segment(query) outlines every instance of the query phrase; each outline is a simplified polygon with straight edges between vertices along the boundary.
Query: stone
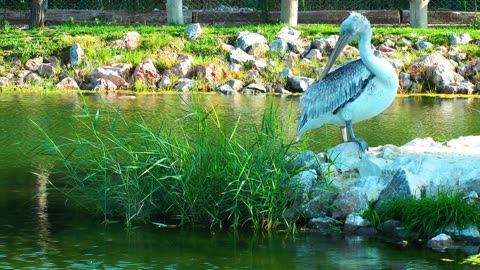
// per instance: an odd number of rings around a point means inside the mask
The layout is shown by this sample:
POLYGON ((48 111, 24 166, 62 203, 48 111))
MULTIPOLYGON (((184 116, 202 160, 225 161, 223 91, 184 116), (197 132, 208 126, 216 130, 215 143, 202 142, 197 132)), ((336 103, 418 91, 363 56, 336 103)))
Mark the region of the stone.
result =
POLYGON ((239 33, 238 31, 237 47, 245 52, 247 52, 250 48, 252 46, 256 44, 262 43, 266 43, 268 42, 266 38, 264 36, 257 33, 253 33, 249 31, 240 31, 239 33))
POLYGON ((464 81, 464 79, 462 76, 455 72, 450 68, 446 66, 442 65, 435 65, 437 66, 428 67, 426 73, 426 79, 430 80, 435 86, 441 90, 442 90, 448 85, 464 81))
POLYGON ((85 54, 84 50, 81 48, 80 44, 76 43, 70 47, 69 53, 70 59, 70 63, 72 66, 76 66, 80 63, 82 62, 83 57, 85 54))
POLYGON ((171 68, 170 71, 172 74, 180 78, 186 78, 191 79, 193 76, 193 69, 192 62, 193 58, 186 56, 188 57, 183 58, 179 58, 180 62, 171 68))
POLYGON ((122 77, 116 68, 111 68, 108 66, 104 66, 106 67, 100 67, 95 69, 91 76, 91 82, 96 84, 96 88, 98 84, 98 86, 101 90, 105 89, 106 90, 113 90, 109 82, 113 83, 116 86, 115 91, 117 87, 118 88, 126 88, 127 86, 127 82, 122 77), (103 79, 103 81, 98 82, 99 79, 103 79))
POLYGON ((232 95, 237 93, 230 85, 226 84, 223 84, 215 88, 215 90, 220 92, 225 95, 232 95))
POLYGON ((333 204, 332 217, 336 219, 344 217, 352 213, 359 213, 368 206, 368 199, 366 194, 364 190, 358 187, 353 186, 345 190, 341 190, 333 204))
POLYGON ((287 95, 289 95, 293 93, 283 88, 282 85, 276 85, 274 89, 274 92, 278 94, 287 95))
POLYGON ((250 83, 250 84, 244 87, 241 91, 243 93, 252 93, 254 94, 259 92, 264 93, 268 92, 267 91, 266 88, 263 84, 257 83, 250 83))
POLYGON ((269 47, 270 47, 270 51, 274 53, 283 53, 281 54, 288 52, 289 48, 288 44, 285 40, 281 39, 277 39, 270 42, 269 47))
POLYGON ((258 71, 262 72, 266 70, 267 65, 266 61, 262 59, 258 59, 260 60, 256 60, 250 61, 250 62, 254 68, 258 71))
POLYGON ((307 226, 308 228, 322 232, 329 232, 334 231, 336 226, 339 222, 329 217, 316 217, 309 220, 307 226))
POLYGON ((229 58, 230 62, 238 64, 242 64, 248 62, 252 60, 254 60, 254 58, 253 56, 238 48, 236 49, 231 51, 230 54, 229 58))
POLYGON ((0 89, 4 87, 9 84, 10 80, 8 77, 4 76, 0 76, 0 89))
POLYGON ((304 38, 303 39, 299 39, 293 40, 287 42, 290 50, 295 53, 303 55, 303 54, 308 52, 311 48, 311 43, 308 39, 304 38))
POLYGON ((344 231, 347 235, 348 234, 367 236, 375 235, 377 234, 377 230, 366 220, 359 215, 357 214, 349 214, 346 219, 344 225, 344 231))
POLYGON ((248 51, 248 55, 249 54, 257 58, 258 58, 262 56, 267 52, 271 49, 270 48, 268 44, 264 43, 260 43, 252 45, 248 51))
POLYGON ((65 77, 67 78, 63 78, 60 82, 56 84, 56 89, 63 90, 78 90, 80 89, 77 83, 74 79, 70 77, 65 77))
POLYGON ((37 58, 29 59, 25 64, 25 69, 31 71, 37 71, 41 64, 42 66, 43 62, 43 57, 35 57, 37 58))
POLYGON ((116 91, 118 88, 118 86, 113 82, 106 78, 100 77, 94 81, 94 85, 93 90, 100 91, 116 91))
POLYGON ((380 192, 377 203, 375 204, 375 208, 381 208, 383 203, 388 200, 399 198, 406 198, 414 196, 418 198, 420 197, 421 190, 419 190, 419 187, 414 185, 416 183, 410 183, 409 179, 411 179, 407 173, 404 169, 398 169, 384 189, 380 192))
POLYGON ((292 170, 307 169, 314 169, 315 165, 317 162, 317 158, 313 151, 309 150, 306 150, 301 153, 289 161, 288 168, 292 170))
POLYGON ((49 78, 54 76, 56 72, 56 68, 53 65, 49 64, 42 64, 38 67, 37 71, 39 75, 43 78, 49 78))
POLYGON ((359 166, 361 158, 363 153, 360 147, 357 143, 351 142, 347 142, 349 143, 344 143, 340 144, 335 147, 328 150, 327 153, 330 160, 333 160, 336 166, 340 171, 345 172, 356 170, 359 166))
POLYGON ((226 82, 226 84, 228 84, 231 88, 232 86, 232 89, 236 91, 240 91, 243 87, 243 82, 241 80, 237 79, 231 79, 226 82))
POLYGON ((200 35, 201 35, 202 31, 201 27, 199 23, 195 23, 188 26, 185 31, 187 35, 187 40, 191 42, 195 41, 200 35))
POLYGON ((410 75, 421 74, 426 70, 434 66, 442 66, 445 68, 443 69, 448 69, 453 71, 454 67, 450 62, 449 60, 444 57, 441 53, 437 51, 427 55, 418 60, 413 62, 408 68, 408 72, 410 75))
POLYGON ((382 225, 382 231, 385 235, 399 238, 403 236, 402 233, 403 231, 401 227, 400 229, 401 223, 401 222, 397 220, 386 220, 382 225))
POLYGON ((160 80, 157 84, 157 87, 160 89, 167 88, 167 87, 171 86, 171 80, 169 76, 167 75, 169 74, 164 74, 160 80))
POLYGON ((37 84, 41 82, 42 81, 42 77, 37 74, 39 73, 33 72, 29 72, 23 77, 23 81, 26 83, 31 84, 37 84))
POLYGON ((10 65, 12 71, 18 70, 21 70, 22 68, 22 64, 21 60, 17 58, 17 59, 12 60, 12 63, 11 61, 10 65))
POLYGON ((427 242, 427 246, 435 250, 444 251, 449 248, 450 248, 454 245, 454 241, 449 235, 442 233, 434 237, 427 242))
POLYGON ((460 228, 454 226, 450 226, 445 229, 445 233, 452 237, 453 240, 460 241, 465 241, 471 244, 480 244, 480 233, 476 225, 470 225, 462 229, 458 229, 460 228))
POLYGON ((131 31, 126 33, 126 35, 119 39, 114 41, 110 44, 110 46, 117 49, 126 50, 132 50, 136 49, 139 45, 140 34, 135 31, 131 31))
POLYGON ((451 34, 449 37, 449 44, 452 45, 462 44, 466 44, 472 41, 473 40, 469 33, 464 33, 459 35, 457 34, 451 34))
POLYGON ((158 73, 158 72, 152 60, 148 58, 141 63, 136 67, 132 75, 134 82, 140 82, 152 85, 155 85, 160 81, 161 77, 158 73))
POLYGON ((295 40, 299 38, 301 34, 301 32, 291 27, 287 26, 283 26, 279 32, 277 33, 275 37, 286 41, 290 41, 295 40))
POLYGON ((231 51, 235 49, 236 48, 232 45, 224 43, 223 42, 220 46, 220 48, 224 51, 230 52, 231 51))
POLYGON ((243 65, 235 63, 231 63, 228 65, 228 69, 229 71, 238 72, 241 70, 242 66, 243 65))
POLYGON ((467 81, 462 81, 464 82, 456 82, 446 85, 441 89, 440 89, 439 93, 454 94, 473 94, 475 90, 474 86, 471 82, 467 81))
POLYGON ((185 92, 189 91, 193 89, 195 85, 194 81, 191 79, 185 78, 181 78, 178 83, 173 89, 180 92, 185 92))
POLYGON ((311 47, 313 49, 318 49, 320 50, 322 54, 329 54, 333 49, 334 48, 339 37, 338 35, 332 35, 326 38, 318 39, 317 39, 312 42, 311 47))
POLYGON ((299 211, 303 217, 308 218, 312 218, 326 216, 331 212, 332 205, 337 197, 338 195, 338 190, 327 186, 324 184, 319 186, 317 181, 317 184, 312 188, 310 193, 308 194, 308 198, 313 198, 303 203, 299 206, 299 211))
POLYGON ((352 185, 364 190, 368 201, 376 201, 378 200, 381 193, 386 187, 389 182, 390 182, 391 178, 386 176, 381 175, 378 176, 366 176, 362 177, 355 181, 356 182, 352 185))
POLYGON ((287 80, 288 89, 293 92, 305 92, 310 85, 314 82, 314 79, 306 77, 301 76, 297 76, 291 75, 292 76, 288 76, 288 82, 287 80))
POLYGON ((195 75, 197 79, 204 79, 208 82, 212 83, 217 81, 221 79, 223 75, 223 68, 215 64, 212 63, 208 65, 197 65, 193 68, 194 72, 195 75))
POLYGON ((289 184, 291 189, 297 194, 309 193, 314 186, 317 180, 318 175, 317 174, 315 170, 311 169, 300 172, 292 177, 289 184))
POLYGON ((320 60, 322 59, 322 55, 320 50, 318 49, 312 49, 306 54, 305 58, 312 60, 317 59, 315 60, 320 60))

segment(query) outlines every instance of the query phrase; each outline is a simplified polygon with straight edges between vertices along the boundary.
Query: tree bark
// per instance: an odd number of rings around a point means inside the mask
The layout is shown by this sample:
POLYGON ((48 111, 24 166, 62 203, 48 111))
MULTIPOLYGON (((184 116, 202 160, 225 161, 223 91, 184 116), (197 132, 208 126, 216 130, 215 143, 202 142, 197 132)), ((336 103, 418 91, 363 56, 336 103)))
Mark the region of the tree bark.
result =
POLYGON ((184 23, 183 13, 182 6, 182 0, 167 0, 167 24, 183 25, 184 23))
POLYGON ((48 0, 32 0, 31 3, 31 9, 30 20, 29 24, 30 28, 37 27, 41 27, 45 26, 46 17, 46 13, 48 6, 48 0))
POLYGON ((411 27, 418 28, 427 28, 428 26, 428 6, 429 0, 409 0, 410 4, 410 23, 411 27))
POLYGON ((282 0, 281 3, 281 8, 280 21, 287 24, 291 26, 296 26, 298 21, 298 0, 282 0))

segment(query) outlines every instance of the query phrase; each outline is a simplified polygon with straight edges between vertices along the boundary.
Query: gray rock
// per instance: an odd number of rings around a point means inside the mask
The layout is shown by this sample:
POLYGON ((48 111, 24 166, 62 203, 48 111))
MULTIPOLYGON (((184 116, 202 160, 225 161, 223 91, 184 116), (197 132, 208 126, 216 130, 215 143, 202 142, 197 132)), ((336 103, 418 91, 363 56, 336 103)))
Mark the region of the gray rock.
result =
POLYGON ((237 79, 232 79, 230 80, 229 80, 225 83, 228 84, 233 90, 237 91, 240 91, 243 87, 243 82, 241 80, 237 79))
POLYGON ((347 172, 349 171, 356 170, 359 166, 361 158, 363 154, 362 150, 358 144, 353 142, 343 143, 336 146, 328 150, 327 153, 329 157, 334 163, 337 168, 343 172, 347 172))
POLYGON ((452 45, 462 44, 466 44, 473 40, 469 33, 464 33, 459 35, 457 34, 451 34, 449 37, 449 44, 452 45))
POLYGON ((232 95, 237 93, 230 85, 226 84, 223 84, 215 88, 215 90, 220 92, 225 95, 232 95))
POLYGON ((306 77, 300 76, 296 76, 292 75, 288 77, 288 83, 287 81, 288 88, 290 91, 295 92, 302 92, 306 91, 309 86, 314 82, 314 79, 306 77))
POLYGON ((58 83, 56 85, 56 89, 63 90, 78 90, 80 89, 77 83, 73 78, 67 77, 63 79, 58 83))
POLYGON ((309 193, 315 184, 317 180, 318 177, 316 171, 312 169, 304 171, 303 171, 297 174, 293 177, 292 178, 290 183, 290 187, 296 191, 296 194, 300 194, 309 193))
POLYGON ((21 60, 17 58, 17 59, 12 60, 12 63, 11 61, 10 66, 12 71, 17 70, 21 70, 22 68, 22 64, 21 60))
POLYGON ((43 78, 49 78, 54 76, 56 72, 56 68, 53 65, 49 64, 41 64, 38 68, 37 73, 43 78))
POLYGON ((153 85, 156 85, 161 78, 152 60, 148 58, 141 63, 136 67, 133 73, 133 80, 136 82, 141 82, 153 85))
POLYGON ((290 50, 295 53, 303 55, 308 52, 311 48, 311 42, 305 38, 303 39, 292 40, 288 42, 287 41, 290 50))
POLYGON ((238 48, 236 49, 231 51, 229 56, 230 62, 238 64, 242 64, 248 62, 252 60, 254 60, 254 58, 253 56, 238 48))
POLYGON ((127 32, 125 36, 117 40, 113 41, 110 45, 112 47, 117 49, 128 50, 132 50, 136 49, 139 45, 140 35, 138 32, 134 31, 129 31, 131 32, 127 32))
POLYGON ((338 226, 338 221, 328 217, 317 217, 309 220, 307 226, 308 228, 322 232, 330 232, 335 230, 336 226, 337 224, 338 226))
POLYGON ((242 66, 241 64, 235 63, 231 63, 228 65, 228 69, 229 71, 233 71, 237 72, 241 70, 242 66))
POLYGON ((288 52, 289 48, 288 44, 285 40, 281 39, 276 39, 278 40, 274 40, 269 44, 270 50, 271 52, 276 53, 284 53, 288 52))
POLYGON ((412 188, 408 179, 407 173, 403 169, 399 169, 393 176, 389 183, 387 185, 385 189, 381 192, 379 196, 378 201, 375 205, 375 208, 381 208, 383 203, 388 200, 399 198, 407 198, 416 195, 412 192, 412 188))
POLYGON ((188 26, 185 31, 187 35, 187 40, 191 42, 195 41, 200 35, 201 35, 202 31, 201 27, 199 23, 195 23, 188 26))
POLYGON ((73 66, 77 66, 78 64, 82 62, 83 57, 85 54, 84 50, 81 48, 80 44, 76 43, 71 46, 70 49, 69 54, 70 52, 70 64, 73 66))
POLYGON ((467 81, 462 81, 464 82, 457 82, 446 85, 441 89, 440 89, 439 93, 454 94, 471 94, 475 91, 474 86, 471 82, 467 81))
MULTIPOLYGON (((248 54, 258 58, 263 56, 264 54, 270 50, 270 48, 268 44, 264 43, 260 43, 252 45, 248 51, 248 54)), ((264 61, 263 59, 262 61, 264 61)))
POLYGON ((180 62, 171 68, 170 71, 172 74, 180 78, 187 78, 191 79, 193 76, 193 68, 192 63, 193 59, 192 57, 188 55, 181 59, 180 58, 180 62))
POLYGON ((276 85, 274 89, 274 91, 275 93, 285 95, 289 95, 293 93, 285 89, 280 85, 276 85))
POLYGON ((465 228, 461 229, 457 228, 458 227, 451 226, 445 229, 445 233, 446 233, 451 236, 454 240, 459 241, 465 241, 472 244, 480 244, 480 233, 476 225, 470 225, 465 228))
POLYGON ((434 237, 427 242, 427 246, 435 250, 444 251, 449 248, 453 247, 454 243, 454 240, 448 235, 442 233, 434 237))
POLYGON ((427 79, 428 79, 437 87, 441 90, 442 90, 446 87, 444 86, 463 81, 464 81, 464 78, 460 75, 452 70, 449 66, 440 65, 436 65, 428 68, 426 74, 427 79))
POLYGON ((382 225, 382 231, 385 235, 393 237, 399 238, 403 237, 403 228, 399 227, 401 226, 401 222, 397 220, 386 220, 382 225))
POLYGON ((189 91, 193 89, 195 85, 195 83, 192 79, 184 78, 180 78, 178 83, 173 89, 180 92, 185 92, 189 91))
POLYGON ((29 59, 25 64, 25 69, 31 71, 37 71, 41 64, 42 66, 43 62, 43 57, 35 57, 37 58, 29 59))
POLYGON ((291 160, 290 161, 289 165, 289 169, 298 170, 303 168, 304 169, 314 169, 315 165, 317 162, 317 158, 313 151, 309 150, 306 150, 301 153, 291 160))
POLYGON ((104 81, 98 82, 99 79, 102 79, 111 82, 116 85, 116 88, 123 88, 127 87, 127 83, 123 77, 122 79, 122 77, 117 69, 109 67, 110 66, 106 66, 104 67, 100 67, 95 69, 91 76, 91 82, 96 84, 99 88, 107 90, 113 90, 111 86, 107 85, 110 83, 104 81))
POLYGON ((41 82, 42 81, 42 77, 39 76, 38 73, 34 72, 29 72, 23 77, 23 81, 26 83, 31 84, 36 84, 41 82))
POLYGON ((333 204, 332 217, 336 219, 347 216, 348 214, 355 213, 359 213, 368 206, 368 198, 365 191, 360 188, 352 186, 346 190, 341 191, 333 204))
POLYGON ((10 81, 8 77, 4 76, 0 76, 0 88, 1 88, 9 84, 10 81))
POLYGON ((346 219, 344 225, 344 232, 347 234, 361 235, 366 236, 375 235, 377 234, 377 230, 366 220, 359 215, 357 214, 349 214, 346 219))
POLYGON ((266 88, 263 84, 257 83, 250 83, 250 84, 244 87, 241 91, 241 92, 246 94, 249 93, 253 94, 260 93, 266 93, 267 89, 266 88))
POLYGON ((257 33, 253 33, 248 31, 241 31, 238 33, 237 46, 237 47, 246 52, 249 50, 252 45, 262 43, 266 43, 268 42, 266 38, 264 36, 257 33))
POLYGON ((102 78, 98 78, 94 83, 94 85, 93 90, 100 91, 115 91, 119 88, 118 87, 115 83, 110 80, 106 78, 100 77, 102 78))
POLYGON ((157 86, 159 89, 166 88, 170 86, 171 86, 172 83, 170 77, 169 78, 168 74, 164 74, 160 80, 157 84, 157 86))
POLYGON ((276 38, 281 39, 286 41, 290 41, 295 40, 299 38, 301 34, 301 32, 295 29, 288 26, 283 26, 281 30, 276 34, 276 38))
POLYGON ((318 49, 312 49, 306 54, 305 58, 312 60, 317 59, 315 60, 319 60, 322 59, 322 55, 320 50, 318 49))
POLYGON ((318 49, 320 50, 322 54, 329 54, 333 49, 334 48, 339 37, 338 35, 332 35, 327 38, 318 39, 313 41, 311 45, 311 48, 314 49, 318 49))
POLYGON ((421 50, 423 50, 428 49, 433 47, 433 44, 429 42, 423 41, 419 41, 415 43, 416 47, 421 50))

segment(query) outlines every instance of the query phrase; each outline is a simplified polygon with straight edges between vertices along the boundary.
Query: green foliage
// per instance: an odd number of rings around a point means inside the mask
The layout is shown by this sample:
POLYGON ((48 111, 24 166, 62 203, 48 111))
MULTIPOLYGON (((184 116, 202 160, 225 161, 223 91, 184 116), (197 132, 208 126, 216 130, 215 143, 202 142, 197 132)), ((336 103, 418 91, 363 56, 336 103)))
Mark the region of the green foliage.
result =
POLYGON ((236 132, 240 118, 234 127, 224 127, 214 108, 202 108, 194 102, 188 102, 184 118, 177 120, 177 129, 174 133, 171 127, 150 128, 140 122, 130 125, 122 121, 118 110, 110 115, 102 115, 100 111, 92 112, 83 107, 83 115, 78 116, 67 143, 58 143, 45 133, 46 141, 42 153, 56 156, 57 163, 57 175, 61 175, 63 179, 50 183, 53 187, 63 192, 69 200, 74 200, 88 209, 102 214, 105 220, 115 217, 122 217, 129 227, 133 221, 163 218, 181 224, 198 224, 221 228, 225 226, 239 227, 246 226, 269 229, 291 225, 282 217, 292 197, 292 190, 286 183, 292 173, 287 168, 287 153, 291 145, 284 142, 283 128, 288 128, 277 122, 273 108, 266 110, 261 124, 256 130, 256 138, 249 140, 240 139, 236 132))
POLYGON ((383 221, 390 219, 400 220, 402 225, 405 229, 405 236, 412 234, 417 237, 429 238, 440 232, 444 231, 448 226, 455 226, 459 228, 464 228, 469 225, 480 225, 480 214, 479 216, 480 206, 478 203, 467 203, 458 192, 439 192, 436 196, 417 199, 412 197, 406 198, 400 198, 388 201, 382 204, 381 208, 377 209, 379 217, 383 221))

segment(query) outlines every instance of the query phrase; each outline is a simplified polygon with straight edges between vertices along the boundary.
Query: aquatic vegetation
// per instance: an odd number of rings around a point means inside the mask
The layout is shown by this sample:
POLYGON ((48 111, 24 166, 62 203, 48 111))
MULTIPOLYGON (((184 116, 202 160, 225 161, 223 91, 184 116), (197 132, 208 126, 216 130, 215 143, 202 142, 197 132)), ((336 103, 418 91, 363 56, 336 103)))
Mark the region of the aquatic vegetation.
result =
MULTIPOLYGON (((480 204, 476 203, 469 203, 457 192, 439 192, 436 196, 417 199, 412 197, 406 198, 400 198, 387 201, 379 208, 375 209, 383 222, 389 219, 400 220, 402 225, 405 229, 405 235, 413 234, 417 237, 426 238, 430 238, 439 232, 445 231, 448 226, 455 226, 459 228, 464 228, 469 225, 480 225, 480 217, 478 214, 480 210, 480 204)), ((367 218, 375 215, 368 214, 367 218)))
POLYGON ((292 197, 292 189, 286 182, 294 172, 288 169, 287 154, 292 145, 285 141, 283 129, 288 127, 289 123, 284 126, 275 118, 275 111, 272 107, 265 111, 261 124, 255 128, 256 138, 242 139, 236 132, 239 121, 232 127, 223 126, 214 107, 204 108, 191 101, 186 103, 185 116, 175 122, 177 130, 173 132, 171 127, 162 126, 153 128, 141 123, 125 123, 118 111, 104 115, 99 111, 91 112, 84 105, 83 112, 72 126, 72 134, 66 138, 66 142, 60 142, 43 132, 47 139, 41 153, 55 156, 57 163, 55 174, 61 179, 50 179, 51 188, 60 191, 72 200, 92 211, 101 213, 106 221, 121 217, 129 227, 134 221, 147 220, 164 223, 207 225, 218 228, 229 227, 248 227, 269 229, 291 226, 290 222, 282 217, 292 197))

